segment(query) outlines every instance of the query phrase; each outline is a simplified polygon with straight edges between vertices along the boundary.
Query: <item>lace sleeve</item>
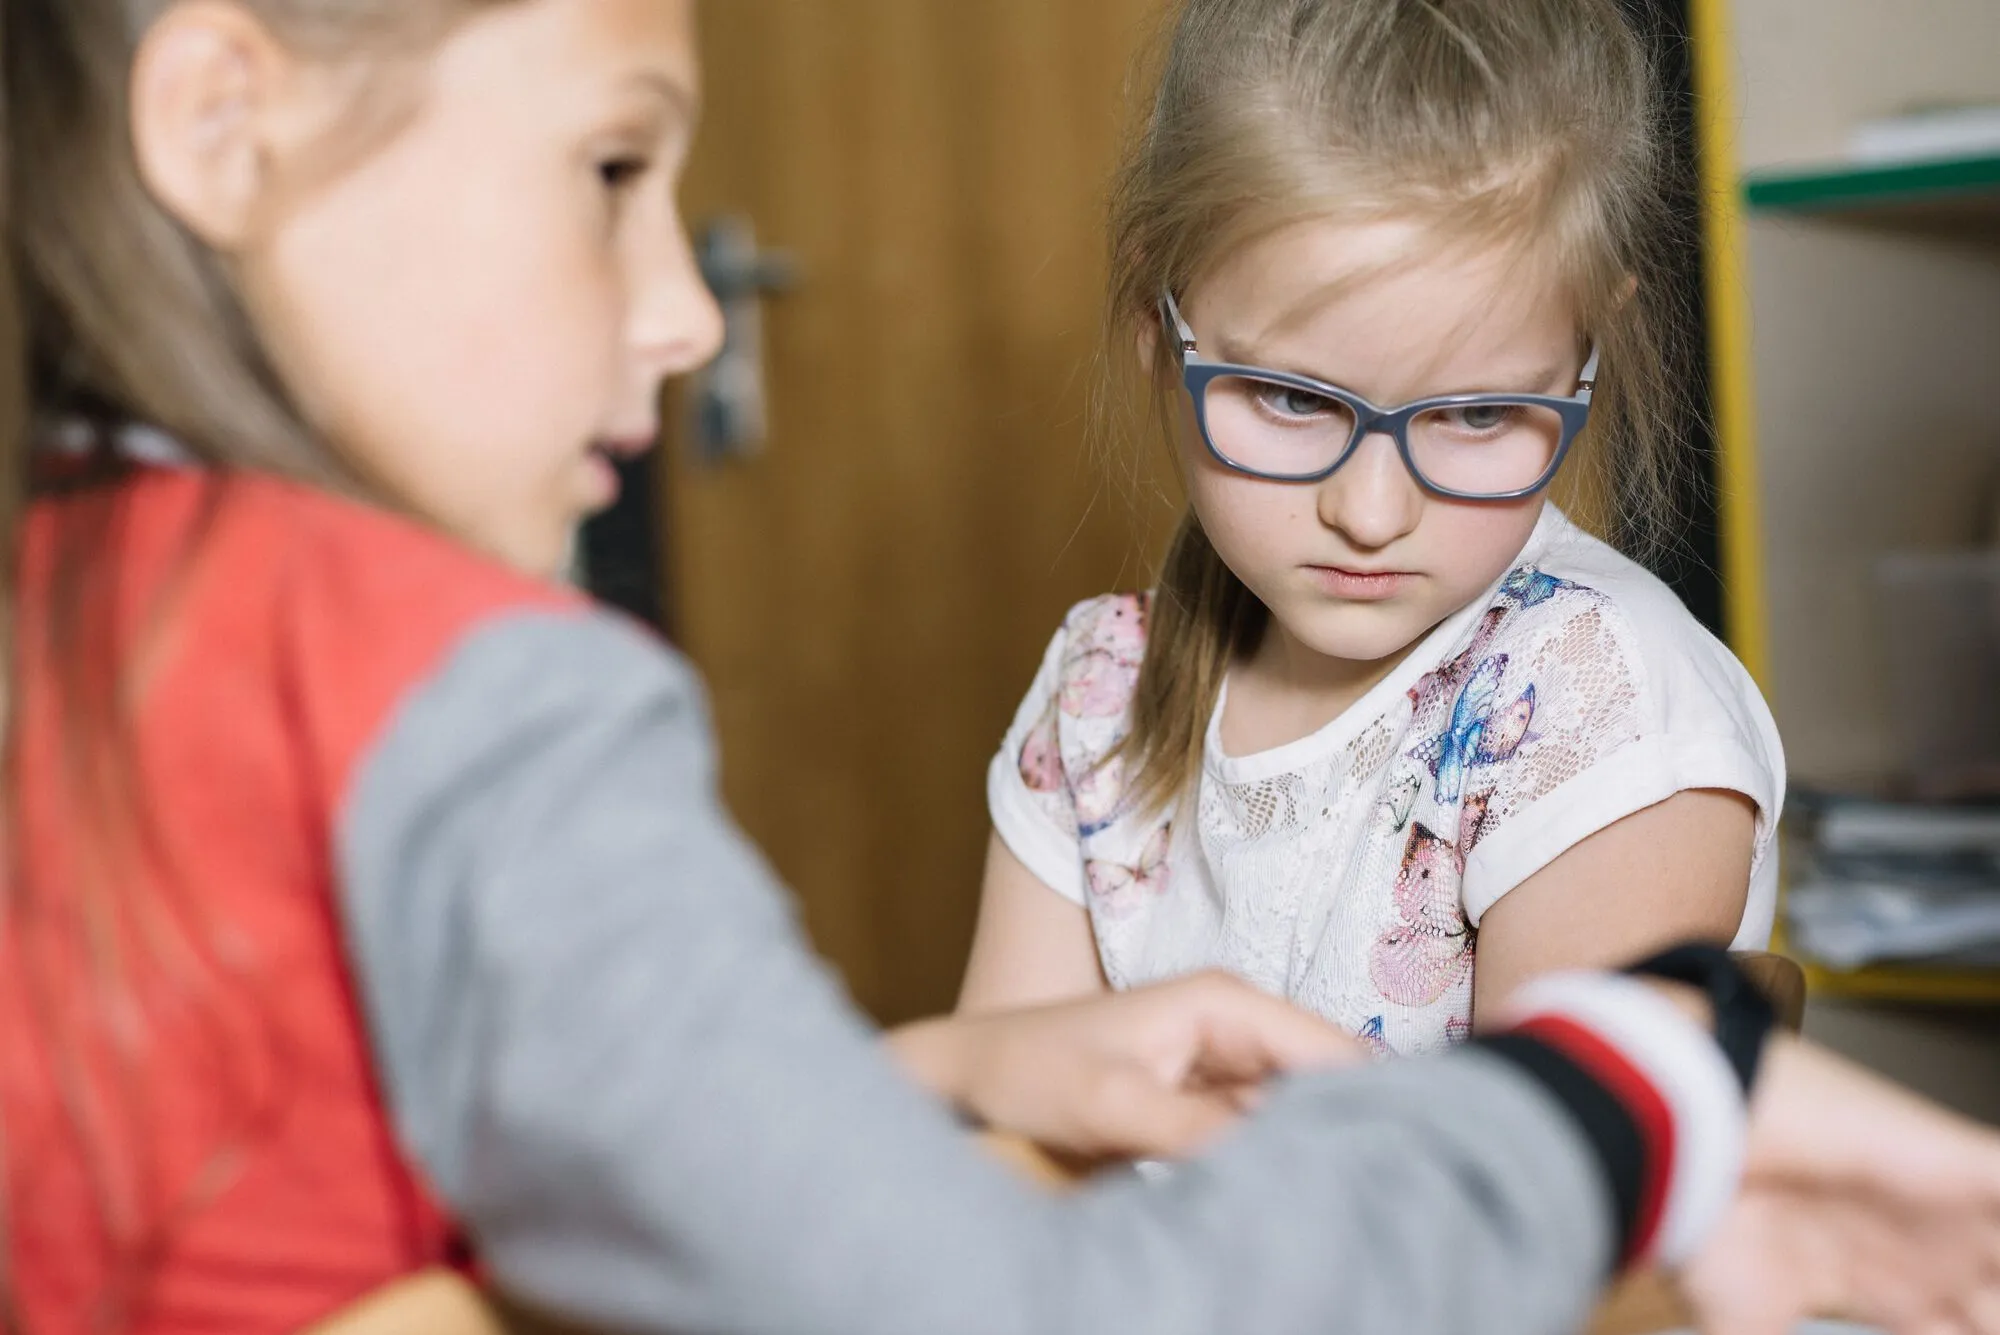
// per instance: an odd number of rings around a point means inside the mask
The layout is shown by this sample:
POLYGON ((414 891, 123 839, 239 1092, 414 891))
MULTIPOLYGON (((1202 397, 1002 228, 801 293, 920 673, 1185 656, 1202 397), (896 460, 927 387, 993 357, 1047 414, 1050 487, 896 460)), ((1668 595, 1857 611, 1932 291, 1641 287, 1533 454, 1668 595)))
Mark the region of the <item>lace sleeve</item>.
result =
POLYGON ((1646 636, 1610 597, 1570 584, 1538 606, 1522 608, 1491 656, 1475 669, 1436 748, 1440 789, 1458 789, 1464 908, 1473 925, 1500 898, 1587 836, 1681 791, 1703 787, 1744 792, 1763 812, 1746 932, 1759 915, 1759 883, 1772 877, 1764 864, 1783 789, 1774 729, 1748 675, 1690 619, 1646 636))
POLYGON ((1080 904, 1085 904, 1088 884, 1082 840, 1114 818, 1120 808, 1118 765, 1103 763, 1129 727, 1131 704, 1144 656, 1148 602, 1144 595, 1110 595, 1081 603, 1070 612, 1045 655, 1042 667, 988 773, 989 806, 996 830, 1016 856, 1047 885, 1080 904))

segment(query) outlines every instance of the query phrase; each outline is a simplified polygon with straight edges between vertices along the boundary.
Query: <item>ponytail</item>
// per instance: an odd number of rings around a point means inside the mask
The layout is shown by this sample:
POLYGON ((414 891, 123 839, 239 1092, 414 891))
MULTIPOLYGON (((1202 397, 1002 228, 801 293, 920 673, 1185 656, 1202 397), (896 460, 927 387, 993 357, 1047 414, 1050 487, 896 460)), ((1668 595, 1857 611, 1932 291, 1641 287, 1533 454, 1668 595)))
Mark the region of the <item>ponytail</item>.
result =
POLYGON ((1193 792, 1200 775, 1206 733, 1232 659, 1255 648, 1269 624, 1269 611, 1220 558, 1191 508, 1186 513, 1165 558, 1148 616, 1147 647, 1135 692, 1131 732, 1114 754, 1134 773, 1125 789, 1134 808, 1160 811, 1193 792))

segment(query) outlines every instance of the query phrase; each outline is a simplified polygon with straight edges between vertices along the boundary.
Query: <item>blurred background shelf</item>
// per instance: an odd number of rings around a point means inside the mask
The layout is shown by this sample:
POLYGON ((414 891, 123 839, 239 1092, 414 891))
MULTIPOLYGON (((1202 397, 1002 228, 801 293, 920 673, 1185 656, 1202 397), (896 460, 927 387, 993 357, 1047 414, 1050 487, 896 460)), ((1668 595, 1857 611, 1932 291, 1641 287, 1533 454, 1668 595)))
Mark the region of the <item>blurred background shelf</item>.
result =
POLYGON ((1802 960, 1805 969, 1809 994, 1816 997, 1936 1005, 2000 1005, 2000 971, 1939 969, 1892 966, 1875 966, 1853 971, 1837 971, 1802 960))
POLYGON ((1874 964, 1854 969, 1836 968, 1815 960, 1796 947, 1781 921, 1774 935, 1772 949, 1797 961, 1805 973, 1808 997, 1814 1002, 1828 1002, 1963 1009, 2000 1008, 2000 968, 1951 967, 1897 963, 1874 964))
MULTIPOLYGON (((1785 741, 1793 786, 1831 792, 1877 792, 1905 770, 1894 665, 1876 574, 1886 554, 1988 548, 2000 530, 2000 399, 1991 394, 1993 349, 2000 348, 2000 155, 1985 142, 1897 152, 1860 142, 1935 109, 2000 107, 2000 62, 1993 61, 1993 0, 1689 0, 1694 29, 1720 501, 1727 638, 1766 691, 1785 741)), ((1802 961, 1808 973, 1807 1033, 1971 1113, 2000 1121, 2000 970, 1897 966, 1838 971, 1802 961)))
POLYGON ((1774 168, 1747 174, 1742 185, 1745 204, 1753 213, 1805 215, 1959 236, 2000 245, 2000 154, 1989 154, 1888 164, 1844 162, 1810 166, 1774 168))

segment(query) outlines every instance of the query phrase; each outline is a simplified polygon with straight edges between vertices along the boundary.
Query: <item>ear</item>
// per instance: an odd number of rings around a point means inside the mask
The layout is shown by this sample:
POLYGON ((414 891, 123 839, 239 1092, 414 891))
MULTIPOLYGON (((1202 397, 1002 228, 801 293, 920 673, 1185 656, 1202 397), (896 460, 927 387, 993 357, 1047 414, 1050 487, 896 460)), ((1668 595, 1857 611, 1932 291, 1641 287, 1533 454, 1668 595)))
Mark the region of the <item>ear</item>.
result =
POLYGON ((269 178, 272 130, 299 72, 297 62, 263 23, 242 6, 223 0, 178 0, 154 22, 142 40, 132 71, 129 95, 132 142, 142 181, 164 208, 209 245, 226 254, 243 242, 269 178))

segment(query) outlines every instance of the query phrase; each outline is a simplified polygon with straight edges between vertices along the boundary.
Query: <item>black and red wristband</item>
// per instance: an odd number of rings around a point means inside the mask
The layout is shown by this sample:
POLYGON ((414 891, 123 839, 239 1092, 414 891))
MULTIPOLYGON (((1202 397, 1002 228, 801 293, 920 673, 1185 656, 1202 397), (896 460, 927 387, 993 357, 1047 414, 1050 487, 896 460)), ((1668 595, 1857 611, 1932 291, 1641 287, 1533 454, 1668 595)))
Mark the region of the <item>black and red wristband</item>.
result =
POLYGON ((1615 1254, 1619 1267, 1684 1261, 1700 1246, 1734 1196, 1743 1160, 1746 1105, 1734 1071, 1708 1036, 1650 988, 1625 977, 1569 973, 1540 979, 1519 993, 1510 1006, 1514 1018, 1506 1031, 1478 1040, 1476 1045, 1509 1062, 1546 1089, 1572 1117, 1601 1168, 1618 1230, 1615 1254))

